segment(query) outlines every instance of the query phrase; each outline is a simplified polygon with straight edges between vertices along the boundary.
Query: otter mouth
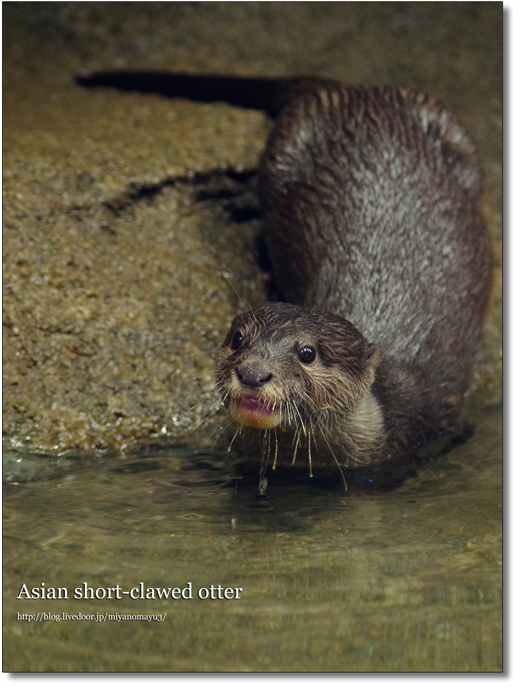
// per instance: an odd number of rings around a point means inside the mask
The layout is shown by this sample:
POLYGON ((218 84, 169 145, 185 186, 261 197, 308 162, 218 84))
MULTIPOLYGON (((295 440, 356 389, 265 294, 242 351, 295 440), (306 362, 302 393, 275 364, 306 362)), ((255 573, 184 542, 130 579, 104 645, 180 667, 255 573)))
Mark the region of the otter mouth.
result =
POLYGON ((253 396, 247 396, 245 397, 231 399, 229 406, 229 411, 232 418, 241 424, 259 429, 271 429, 279 425, 281 421, 281 412, 279 407, 253 396))

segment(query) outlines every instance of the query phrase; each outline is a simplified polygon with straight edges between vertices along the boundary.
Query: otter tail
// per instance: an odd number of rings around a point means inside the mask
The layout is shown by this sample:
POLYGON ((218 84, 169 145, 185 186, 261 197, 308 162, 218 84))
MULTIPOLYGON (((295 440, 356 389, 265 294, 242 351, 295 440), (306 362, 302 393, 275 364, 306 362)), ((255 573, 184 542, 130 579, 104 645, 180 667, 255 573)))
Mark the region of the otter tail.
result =
POLYGON ((86 87, 108 86, 123 90, 158 93, 168 97, 182 97, 201 102, 211 102, 220 101, 250 109, 256 109, 265 111, 272 116, 276 116, 285 104, 294 97, 311 88, 328 83, 323 79, 311 77, 278 78, 239 77, 215 75, 194 75, 171 72, 125 71, 114 71, 94 72, 82 71, 76 77, 76 83, 86 87))

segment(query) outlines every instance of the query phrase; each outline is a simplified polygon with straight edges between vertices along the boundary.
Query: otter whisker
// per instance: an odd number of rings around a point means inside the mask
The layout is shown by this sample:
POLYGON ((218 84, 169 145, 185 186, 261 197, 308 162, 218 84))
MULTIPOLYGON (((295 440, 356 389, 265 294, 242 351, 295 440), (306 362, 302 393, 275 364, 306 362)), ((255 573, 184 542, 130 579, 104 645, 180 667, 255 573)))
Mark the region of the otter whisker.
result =
POLYGON ((240 423, 230 442, 228 447, 227 452, 230 452, 233 444, 237 436, 241 434, 243 426, 240 423))
POLYGON ((280 408, 283 426, 290 426, 293 422, 293 413, 291 403, 292 402, 284 400, 280 402, 280 408))
POLYGON ((206 421, 212 417, 217 414, 218 410, 214 412, 206 415, 200 419, 197 423, 189 428, 189 431, 195 431, 201 427, 206 421))
POLYGON ((232 282, 228 275, 221 269, 221 275, 228 283, 231 287, 235 294, 241 306, 242 310, 249 311, 253 311, 251 305, 241 297, 232 282))
POLYGON ((229 420, 229 421, 222 423, 216 432, 216 436, 211 448, 215 448, 216 445, 219 440, 220 436, 225 433, 228 428, 234 425, 234 421, 233 420, 229 420))
POLYGON ((296 433, 295 431, 293 442, 294 449, 293 454, 292 461, 292 465, 294 465, 296 461, 297 449, 298 451, 301 432, 300 428, 299 427, 296 433))
POLYGON ((261 468, 260 474, 265 475, 266 470, 268 466, 270 457, 270 430, 264 430, 263 443, 262 453, 261 468))
POLYGON ((308 447, 308 455, 309 473, 309 477, 313 477, 312 468, 312 458, 311 445, 311 441, 312 431, 311 426, 309 426, 308 447))
MULTIPOLYGON (((205 422, 219 413, 223 406, 223 404, 219 402, 218 407, 214 410, 207 413, 194 425, 189 428, 189 431, 194 431, 201 427, 205 422)), ((197 404, 190 408, 190 412, 194 410, 201 404, 197 404)))
MULTIPOLYGON (((216 384, 212 389, 203 395, 199 401, 192 406, 190 406, 189 410, 192 411, 203 405, 203 403, 207 400, 212 396, 218 397, 219 402, 223 402, 224 398, 216 395, 216 391, 218 390, 216 384)), ((222 408, 222 405, 218 406, 222 408)))
POLYGON ((303 398, 307 401, 311 410, 317 411, 319 408, 317 401, 311 397, 307 391, 306 390, 303 394, 303 398))
POLYGON ((348 486, 345 475, 343 469, 336 456, 329 442, 326 434, 320 426, 321 433, 338 468, 346 491, 348 491, 348 486))
POLYGON ((273 462, 272 466, 272 470, 275 470, 277 461, 278 453, 278 439, 276 429, 275 427, 273 431, 274 432, 275 446, 275 453, 273 462))

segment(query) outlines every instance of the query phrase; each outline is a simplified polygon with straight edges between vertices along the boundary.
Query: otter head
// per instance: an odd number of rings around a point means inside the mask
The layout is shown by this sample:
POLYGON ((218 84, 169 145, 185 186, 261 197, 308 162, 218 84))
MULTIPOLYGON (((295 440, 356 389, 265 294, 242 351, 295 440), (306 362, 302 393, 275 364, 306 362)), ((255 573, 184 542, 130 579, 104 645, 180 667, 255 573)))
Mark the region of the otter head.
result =
POLYGON ((355 409, 361 400, 369 391, 373 381, 376 367, 382 358, 381 350, 368 342, 350 322, 337 315, 306 311, 299 307, 283 303, 269 303, 259 308, 242 314, 236 317, 225 340, 219 350, 216 361, 216 377, 223 401, 233 418, 241 424, 260 429, 271 429, 278 426, 296 428, 318 419, 321 413, 347 413, 355 409))

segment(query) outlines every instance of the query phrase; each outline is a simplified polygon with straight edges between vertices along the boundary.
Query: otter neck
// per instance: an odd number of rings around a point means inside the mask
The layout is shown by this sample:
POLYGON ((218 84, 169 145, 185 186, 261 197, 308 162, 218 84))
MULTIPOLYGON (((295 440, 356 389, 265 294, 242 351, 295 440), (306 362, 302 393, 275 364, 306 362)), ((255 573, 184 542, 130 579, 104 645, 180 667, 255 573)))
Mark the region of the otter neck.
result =
POLYGON ((368 390, 353 407, 343 411, 331 408, 327 412, 328 416, 326 420, 320 420, 316 421, 317 439, 321 433, 325 443, 334 454, 339 462, 346 467, 353 467, 365 465, 371 462, 373 457, 379 454, 384 450, 385 442, 384 419, 380 405, 371 390, 368 390))

